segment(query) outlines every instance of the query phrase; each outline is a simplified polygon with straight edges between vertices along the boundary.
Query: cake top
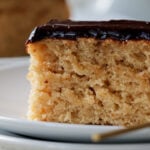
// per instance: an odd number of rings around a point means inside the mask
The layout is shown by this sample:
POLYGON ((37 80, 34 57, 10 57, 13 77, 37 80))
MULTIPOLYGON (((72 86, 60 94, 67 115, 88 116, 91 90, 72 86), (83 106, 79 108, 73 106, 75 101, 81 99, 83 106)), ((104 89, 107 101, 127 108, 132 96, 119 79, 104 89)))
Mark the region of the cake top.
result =
POLYGON ((64 20, 66 21, 51 20, 47 24, 35 28, 30 35, 28 40, 27 43, 32 43, 43 39, 50 38, 61 39, 65 39, 74 40, 81 37, 87 38, 91 37, 99 39, 104 39, 109 38, 118 40, 122 41, 131 40, 129 39, 136 40, 143 39, 150 40, 150 22, 125 20, 121 20, 101 21, 78 21, 64 20))

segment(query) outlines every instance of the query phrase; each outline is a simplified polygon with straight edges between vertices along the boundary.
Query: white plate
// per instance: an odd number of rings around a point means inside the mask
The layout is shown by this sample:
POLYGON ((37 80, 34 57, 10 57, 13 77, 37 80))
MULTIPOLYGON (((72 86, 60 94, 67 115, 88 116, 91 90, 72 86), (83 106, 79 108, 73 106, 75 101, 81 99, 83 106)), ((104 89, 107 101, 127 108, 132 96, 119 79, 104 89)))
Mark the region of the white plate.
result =
POLYGON ((3 150, 143 150, 149 150, 150 146, 150 143, 128 144, 94 144, 72 143, 59 142, 45 141, 40 140, 25 138, 5 131, 1 131, 0 129, 0 149, 3 150))
MULTIPOLYGON (((79 125, 71 124, 55 123, 51 123, 35 121, 30 121, 26 120, 25 116, 27 111, 27 104, 30 87, 28 82, 26 79, 27 70, 28 66, 29 65, 28 60, 17 63, 12 63, 7 66, 3 67, 0 68, 0 124, 0 128, 3 129, 22 135, 45 139, 48 139, 64 141, 89 142, 90 140, 91 134, 96 133, 101 133, 108 132, 108 131, 120 129, 122 127, 115 126, 111 126, 89 125, 79 125)), ((150 138, 150 132, 149 128, 143 130, 115 138, 109 140, 108 142, 136 142, 138 141, 143 142, 147 142, 150 138)))

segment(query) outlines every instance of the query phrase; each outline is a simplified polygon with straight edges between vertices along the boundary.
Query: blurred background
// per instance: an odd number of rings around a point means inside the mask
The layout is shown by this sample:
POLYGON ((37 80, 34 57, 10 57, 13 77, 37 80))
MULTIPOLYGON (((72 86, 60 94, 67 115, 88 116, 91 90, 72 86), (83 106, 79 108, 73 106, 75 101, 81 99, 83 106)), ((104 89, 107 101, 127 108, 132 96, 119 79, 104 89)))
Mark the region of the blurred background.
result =
POLYGON ((61 19, 83 20, 99 20, 122 19, 126 19, 139 20, 150 21, 150 0, 0 0, 0 57, 11 57, 22 56, 27 55, 25 49, 25 42, 30 34, 34 27, 45 23, 52 19, 61 19))

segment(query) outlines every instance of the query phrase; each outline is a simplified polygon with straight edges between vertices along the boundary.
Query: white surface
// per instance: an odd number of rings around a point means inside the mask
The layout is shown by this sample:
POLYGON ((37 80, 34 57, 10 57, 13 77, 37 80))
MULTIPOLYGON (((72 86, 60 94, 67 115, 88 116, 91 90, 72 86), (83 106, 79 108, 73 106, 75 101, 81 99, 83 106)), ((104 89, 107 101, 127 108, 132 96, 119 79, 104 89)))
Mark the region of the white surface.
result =
POLYGON ((11 68, 14 64, 16 67, 16 63, 20 63, 21 64, 26 62, 30 59, 29 58, 28 56, 23 57, 25 56, 21 57, 11 57, 13 58, 8 57, 4 57, 0 58, 0 69, 1 71, 3 67, 4 68, 6 69, 6 66, 8 69, 9 65, 11 68))
MULTIPOLYGON (((27 111, 27 102, 29 93, 29 89, 30 89, 28 81, 26 79, 27 70, 29 64, 28 59, 22 59, 22 61, 12 61, 9 65, 0 68, 0 104, 0 128, 3 129, 20 134, 39 138, 56 140, 69 141, 82 141, 86 142, 90 141, 90 138, 91 134, 96 133, 102 133, 120 128, 121 127, 114 126, 110 126, 88 125, 76 125, 57 123, 52 123, 33 121, 29 121, 25 119, 25 115, 27 111), (14 62, 16 63, 11 63, 14 62)), ((146 141, 150 139, 150 132, 149 128, 143 130, 129 134, 116 138, 110 139, 111 141, 118 142, 124 142, 146 141)))
POLYGON ((70 7, 71 17, 69 18, 76 20, 101 20, 120 19, 128 19, 141 20, 150 21, 150 0, 67 0, 68 4, 70 7))
POLYGON ((88 144, 70 143, 56 142, 48 141, 44 141, 40 140, 30 139, 23 137, 15 135, 14 134, 3 131, 0 130, 0 150, 149 150, 150 148, 150 144, 148 143, 142 144, 138 143, 140 144, 88 144))

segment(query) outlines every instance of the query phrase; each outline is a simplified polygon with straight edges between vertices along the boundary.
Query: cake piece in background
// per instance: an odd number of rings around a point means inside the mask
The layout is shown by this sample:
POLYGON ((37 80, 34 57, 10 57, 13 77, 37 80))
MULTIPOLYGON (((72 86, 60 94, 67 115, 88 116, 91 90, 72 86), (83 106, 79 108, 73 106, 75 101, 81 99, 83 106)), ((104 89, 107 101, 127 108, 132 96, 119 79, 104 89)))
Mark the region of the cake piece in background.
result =
POLYGON ((64 0, 24 0, 10 0, 8 1, 4 0, 0 0, 0 27, 1 31, 0 36, 0 57, 17 56, 25 55, 26 53, 24 48, 24 44, 32 29, 36 26, 45 23, 48 19, 52 18, 63 19, 67 19, 69 16, 67 7, 64 0))
POLYGON ((150 121, 150 23, 146 22, 118 20, 120 21, 96 22, 87 22, 61 21, 53 20, 42 26, 35 28, 27 42, 27 51, 31 57, 31 62, 28 77, 32 87, 30 95, 29 104, 28 119, 35 120, 45 121, 84 124, 115 125, 132 126, 142 124, 150 121))

